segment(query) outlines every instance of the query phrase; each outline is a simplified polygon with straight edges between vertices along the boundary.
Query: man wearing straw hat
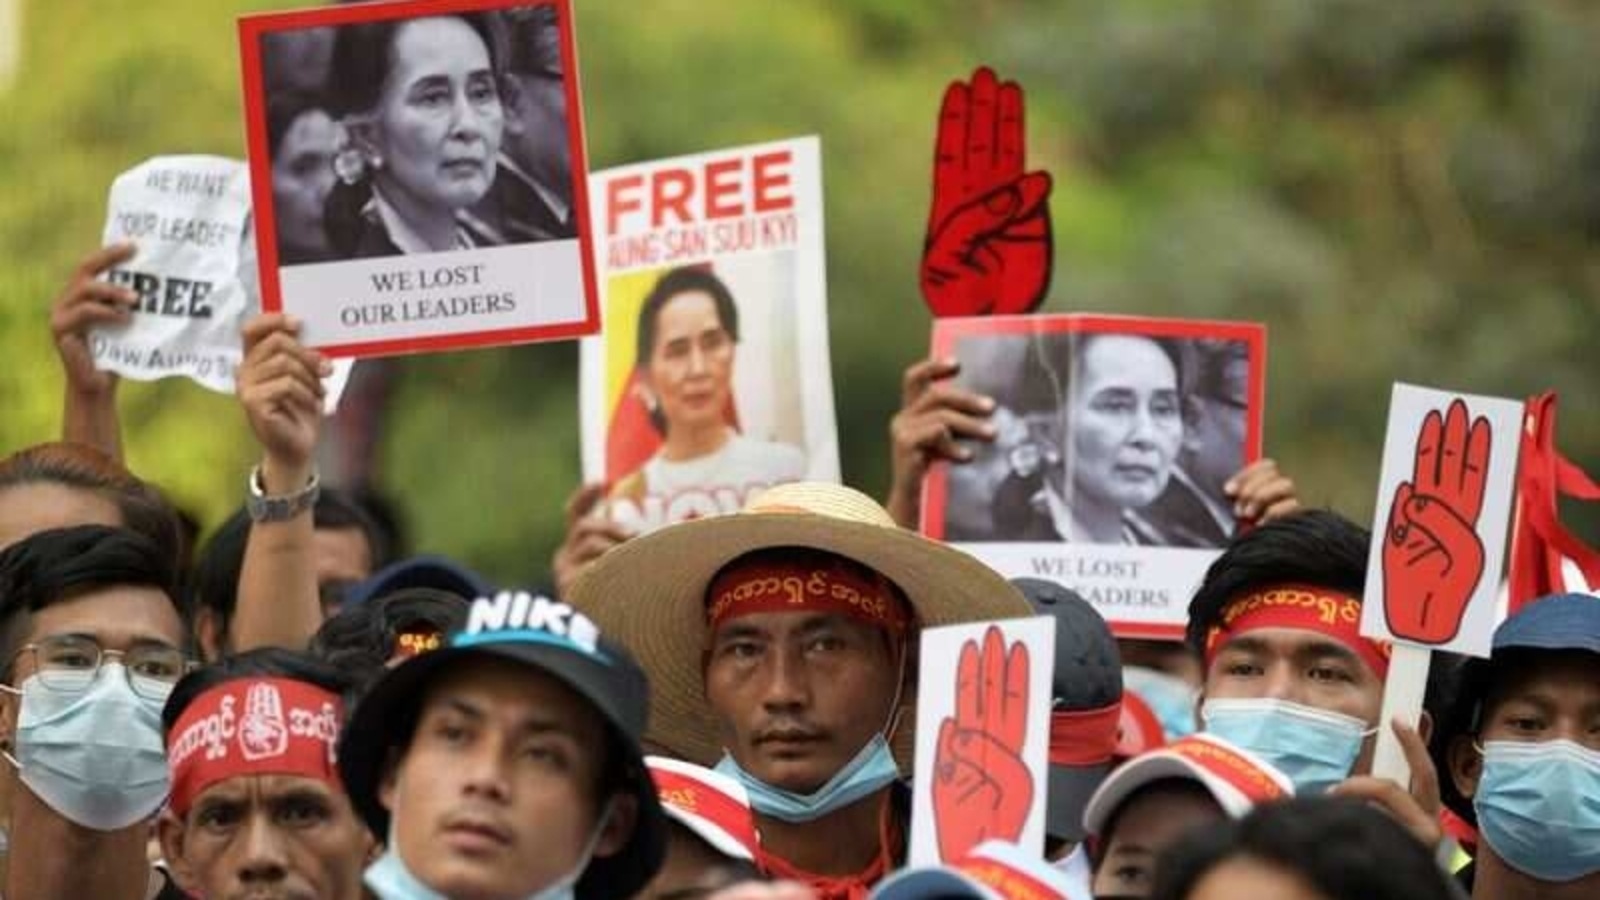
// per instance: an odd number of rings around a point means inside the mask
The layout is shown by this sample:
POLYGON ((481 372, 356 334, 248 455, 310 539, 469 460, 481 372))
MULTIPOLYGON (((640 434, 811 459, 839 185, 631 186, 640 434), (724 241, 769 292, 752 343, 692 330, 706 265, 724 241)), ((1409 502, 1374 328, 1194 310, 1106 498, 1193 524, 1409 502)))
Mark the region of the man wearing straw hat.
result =
MULTIPOLYGON (((653 683, 655 712, 647 738, 659 748, 731 775, 745 784, 761 836, 756 863, 770 875, 809 884, 823 900, 857 900, 904 859, 910 793, 897 786, 902 769, 891 746, 900 738, 909 748, 915 643, 921 627, 1031 615, 1030 605, 1011 584, 970 556, 897 527, 883 508, 858 491, 834 485, 796 482, 759 494, 742 513, 672 525, 615 548, 590 567, 573 586, 571 601, 636 654, 653 683)), ((982 758, 968 761, 983 772, 982 758)))

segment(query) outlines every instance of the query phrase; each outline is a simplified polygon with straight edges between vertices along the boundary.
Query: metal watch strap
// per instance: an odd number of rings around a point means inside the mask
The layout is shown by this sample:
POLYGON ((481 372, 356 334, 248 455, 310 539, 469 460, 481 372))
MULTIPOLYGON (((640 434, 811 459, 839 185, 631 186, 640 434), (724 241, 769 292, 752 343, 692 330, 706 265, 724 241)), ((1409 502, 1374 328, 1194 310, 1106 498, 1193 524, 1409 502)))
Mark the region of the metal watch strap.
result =
POLYGON ((251 470, 246 503, 247 512, 252 522, 275 522, 286 521, 312 509, 320 495, 320 479, 315 471, 306 485, 298 491, 289 495, 270 496, 265 493, 260 465, 251 470))

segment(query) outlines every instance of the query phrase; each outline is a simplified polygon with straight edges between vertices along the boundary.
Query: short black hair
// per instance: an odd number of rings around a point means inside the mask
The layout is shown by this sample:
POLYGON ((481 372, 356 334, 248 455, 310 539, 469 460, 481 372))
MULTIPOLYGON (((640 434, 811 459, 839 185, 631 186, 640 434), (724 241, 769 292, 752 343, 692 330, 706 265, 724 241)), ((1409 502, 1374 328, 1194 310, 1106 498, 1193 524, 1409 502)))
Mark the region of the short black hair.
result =
POLYGON ((1445 874, 1439 870, 1431 852, 1390 817, 1357 799, 1324 796, 1299 798, 1261 806, 1239 821, 1223 823, 1187 834, 1163 854, 1158 864, 1150 900, 1185 900, 1208 873, 1231 859, 1245 858, 1295 874, 1331 900, 1449 900, 1453 895, 1445 874))
POLYGON ((421 628, 448 635, 464 627, 470 603, 458 595, 431 588, 418 587, 404 589, 365 602, 348 606, 326 620, 311 640, 310 650, 313 655, 349 673, 362 691, 387 671, 387 664, 394 656, 399 635, 408 630, 421 628))
MULTIPOLYGON (((198 554, 186 601, 194 612, 207 608, 214 614, 224 646, 237 605, 239 584, 252 521, 242 507, 224 521, 198 554)), ((387 562, 387 549, 381 532, 356 502, 338 489, 323 487, 313 510, 314 527, 318 530, 359 528, 366 540, 374 572, 387 562)))
POLYGON ((145 536, 129 529, 98 525, 85 525, 37 532, 0 552, 0 677, 9 682, 13 660, 29 632, 33 613, 92 591, 114 587, 153 587, 165 594, 182 617, 178 594, 176 561, 169 548, 160 547, 145 536))
POLYGON ((176 511, 157 489, 133 475, 116 459, 91 446, 64 442, 53 442, 28 447, 0 460, 0 490, 35 484, 53 484, 97 494, 117 507, 123 526, 146 537, 163 552, 170 553, 175 565, 184 554, 185 544, 176 511))
POLYGON ((349 674, 307 653, 276 647, 263 647, 226 657, 188 673, 175 685, 164 706, 162 713, 163 736, 167 736, 188 707, 201 695, 217 685, 243 678, 283 678, 308 684, 338 695, 348 711, 355 685, 349 674))
POLYGON ((1360 600, 1364 591, 1371 532, 1332 510, 1305 509, 1277 519, 1235 537, 1220 556, 1209 567, 1188 608, 1187 642, 1198 652, 1203 652, 1207 635, 1220 618, 1227 605, 1243 594, 1269 586, 1294 583, 1335 590, 1360 600))
POLYGON ((1138 801, 1150 795, 1166 793, 1186 794, 1207 799, 1217 806, 1220 817, 1224 814, 1214 795, 1205 785, 1191 778, 1175 777, 1164 777, 1141 786, 1125 797, 1109 815, 1096 839, 1085 844, 1092 866, 1097 869, 1113 841, 1126 811, 1138 801))

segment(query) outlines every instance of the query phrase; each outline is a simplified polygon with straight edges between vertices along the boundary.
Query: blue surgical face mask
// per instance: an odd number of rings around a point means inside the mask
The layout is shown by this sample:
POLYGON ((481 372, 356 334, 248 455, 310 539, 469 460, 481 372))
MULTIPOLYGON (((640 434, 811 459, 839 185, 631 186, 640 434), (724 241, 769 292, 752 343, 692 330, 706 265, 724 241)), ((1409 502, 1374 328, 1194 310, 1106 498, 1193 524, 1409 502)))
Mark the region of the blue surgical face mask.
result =
POLYGON ((1482 837, 1504 863, 1539 880, 1559 883, 1574 881, 1600 871, 1600 753, 1567 740, 1539 742, 1491 741, 1483 745, 1483 770, 1473 801, 1482 837))
MULTIPOLYGON (((363 880, 367 888, 380 900, 449 900, 447 896, 430 888, 411 872, 399 855, 395 831, 396 815, 391 815, 386 851, 363 873, 363 880)), ((596 824, 575 866, 559 879, 541 890, 529 896, 526 900, 574 900, 576 886, 589 865, 603 829, 613 808, 608 804, 596 824)), ((399 809, 398 799, 394 808, 399 809)))
POLYGON ((1122 672, 1125 689, 1138 695, 1150 708, 1162 727, 1167 741, 1171 742, 1194 733, 1198 729, 1195 717, 1195 704, 1198 693, 1189 683, 1178 677, 1153 669, 1135 666, 1124 666, 1122 672))
POLYGON ((850 805, 887 787, 899 778, 899 771, 887 739, 879 732, 843 767, 813 793, 802 794, 771 786, 747 772, 727 753, 715 767, 716 771, 737 779, 746 789, 754 812, 786 822, 797 823, 809 822, 850 805))
POLYGON ((17 766, 19 780, 54 811, 85 828, 108 831, 124 829, 152 816, 165 800, 170 786, 160 719, 164 698, 143 698, 132 691, 123 665, 108 661, 76 691, 44 686, 36 674, 24 680, 19 691, 21 698, 12 763, 17 766))
POLYGON ((1377 732, 1355 717, 1285 701, 1265 698, 1207 700, 1200 711, 1205 731, 1252 752, 1281 771, 1293 782, 1297 795, 1319 795, 1347 778, 1361 751, 1364 738, 1377 732))

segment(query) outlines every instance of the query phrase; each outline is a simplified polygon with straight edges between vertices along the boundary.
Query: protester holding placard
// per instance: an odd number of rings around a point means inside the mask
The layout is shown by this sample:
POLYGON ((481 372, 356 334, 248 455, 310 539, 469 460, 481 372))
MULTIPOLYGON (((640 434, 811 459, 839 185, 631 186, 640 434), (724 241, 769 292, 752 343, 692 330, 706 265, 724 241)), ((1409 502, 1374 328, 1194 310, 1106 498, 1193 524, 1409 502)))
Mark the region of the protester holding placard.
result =
POLYGON ((1490 658, 1469 661, 1460 698, 1445 722, 1450 776, 1460 800, 1456 812, 1477 825, 1480 838, 1476 860, 1461 876, 1475 898, 1501 900, 1585 898, 1600 896, 1600 598, 1586 594, 1565 594, 1536 599, 1497 627, 1490 658))
POLYGON ((1368 777, 1388 666, 1389 646, 1361 636, 1359 626, 1369 543, 1368 531, 1332 512, 1309 509, 1277 520, 1237 538, 1210 568, 1191 602, 1188 641, 1204 655, 1206 670, 1200 713, 1203 730, 1250 751, 1287 774, 1299 794, 1314 795, 1333 789, 1383 805, 1429 846, 1440 843, 1438 782, 1419 731, 1398 722, 1392 724, 1412 769, 1411 793, 1390 781, 1368 777))
POLYGON ((186 668, 185 629, 177 596, 176 547, 159 545, 132 531, 97 524, 39 532, 0 552, 0 628, 4 686, 0 696, 0 748, 10 763, 3 780, 12 785, 6 898, 178 898, 182 895, 148 864, 146 851, 151 822, 167 797, 169 784, 161 733, 161 707, 186 668))
POLYGON ((138 303, 138 294, 130 287, 115 284, 105 278, 106 271, 133 258, 137 248, 131 242, 106 246, 87 255, 73 272, 51 307, 50 326, 65 377, 63 440, 90 445, 117 459, 121 456, 121 429, 116 407, 117 388, 121 377, 116 372, 102 370, 96 365, 92 332, 101 326, 128 324, 138 303))
POLYGON ((740 513, 672 525, 622 544, 591 565, 571 588, 571 601, 638 653, 656 691, 656 713, 649 736, 653 743, 735 776, 749 792, 761 839, 756 861, 766 873, 810 884, 824 900, 858 899, 905 858, 910 794, 897 784, 902 771, 891 746, 906 734, 910 646, 922 627, 1029 615, 1030 607, 1011 585, 972 558, 897 527, 884 509, 857 491, 834 485, 800 482, 767 490, 740 513))
POLYGON ((317 900, 359 900, 363 895, 361 872, 379 848, 353 810, 338 777, 335 752, 347 693, 354 685, 344 674, 303 654, 274 648, 247 652, 189 674, 175 686, 161 715, 172 788, 169 802, 158 823, 163 856, 178 884, 193 896, 209 898, 260 896, 313 898, 317 900))

